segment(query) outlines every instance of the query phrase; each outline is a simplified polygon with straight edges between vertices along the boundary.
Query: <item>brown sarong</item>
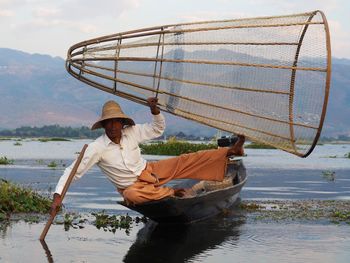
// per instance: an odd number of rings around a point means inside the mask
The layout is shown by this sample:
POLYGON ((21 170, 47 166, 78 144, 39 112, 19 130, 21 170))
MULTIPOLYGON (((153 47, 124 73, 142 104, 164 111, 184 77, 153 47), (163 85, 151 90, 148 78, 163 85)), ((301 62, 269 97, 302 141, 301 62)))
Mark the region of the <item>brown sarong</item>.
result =
POLYGON ((221 149, 213 150, 201 151, 193 153, 180 155, 180 156, 154 162, 149 162, 146 167, 142 172, 138 179, 134 184, 119 192, 121 192, 126 202, 130 204, 138 204, 153 200, 157 200, 174 195, 174 190, 168 187, 162 186, 171 180, 176 179, 192 179, 216 181, 222 181, 224 177, 226 169, 228 148, 219 148, 221 149))

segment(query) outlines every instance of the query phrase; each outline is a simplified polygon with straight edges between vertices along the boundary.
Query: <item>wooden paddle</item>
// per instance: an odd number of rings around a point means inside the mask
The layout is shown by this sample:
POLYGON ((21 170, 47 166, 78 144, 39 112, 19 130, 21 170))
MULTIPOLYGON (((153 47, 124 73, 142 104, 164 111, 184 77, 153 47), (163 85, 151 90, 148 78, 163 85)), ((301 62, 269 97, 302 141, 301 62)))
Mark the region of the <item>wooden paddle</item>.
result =
MULTIPOLYGON (((89 145, 85 144, 82 149, 74 166, 66 182, 62 191, 61 198, 61 203, 59 204, 60 206, 68 189, 75 175, 83 157, 86 149, 88 146, 89 145)), ((50 216, 50 217, 47 223, 40 236, 39 240, 42 241, 44 240, 49 229, 57 213, 57 211, 54 211, 50 216)))

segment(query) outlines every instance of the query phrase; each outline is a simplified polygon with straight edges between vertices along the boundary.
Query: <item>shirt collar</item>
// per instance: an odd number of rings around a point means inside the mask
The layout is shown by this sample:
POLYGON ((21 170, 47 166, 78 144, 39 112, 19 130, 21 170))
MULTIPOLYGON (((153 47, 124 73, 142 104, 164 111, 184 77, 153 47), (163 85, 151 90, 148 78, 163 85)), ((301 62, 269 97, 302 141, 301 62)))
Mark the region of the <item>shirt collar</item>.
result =
POLYGON ((113 143, 105 133, 103 136, 103 141, 105 146, 107 146, 112 143, 113 143))
MULTIPOLYGON (((115 144, 115 143, 111 141, 109 137, 104 133, 103 136, 103 141, 105 146, 108 146, 110 144, 115 144)), ((126 136, 124 132, 124 130, 122 130, 122 137, 126 136)))

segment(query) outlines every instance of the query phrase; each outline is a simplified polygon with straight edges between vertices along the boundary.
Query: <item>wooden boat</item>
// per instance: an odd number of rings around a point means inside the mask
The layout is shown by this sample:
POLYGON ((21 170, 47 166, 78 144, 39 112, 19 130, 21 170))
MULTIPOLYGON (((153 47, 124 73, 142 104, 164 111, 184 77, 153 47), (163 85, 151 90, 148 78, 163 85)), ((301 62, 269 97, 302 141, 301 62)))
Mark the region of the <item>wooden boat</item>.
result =
POLYGON ((216 215, 225 210, 233 206, 239 202, 239 194, 247 179, 246 170, 241 159, 239 158, 229 159, 226 175, 222 182, 190 180, 180 180, 184 182, 171 186, 174 188, 183 188, 190 189, 194 193, 186 197, 168 197, 160 200, 152 201, 138 205, 128 205, 123 201, 118 203, 128 208, 138 212, 156 222, 164 224, 187 224, 206 219, 216 215))

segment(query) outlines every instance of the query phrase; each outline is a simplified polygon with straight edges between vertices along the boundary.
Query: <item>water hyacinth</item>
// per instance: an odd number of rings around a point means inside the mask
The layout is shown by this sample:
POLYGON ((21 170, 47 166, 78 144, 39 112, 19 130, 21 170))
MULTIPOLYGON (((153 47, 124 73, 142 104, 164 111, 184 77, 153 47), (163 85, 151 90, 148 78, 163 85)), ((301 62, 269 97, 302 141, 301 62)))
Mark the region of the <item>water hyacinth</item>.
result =
POLYGON ((5 156, 4 157, 0 157, 0 165, 9 165, 14 163, 14 161, 9 159, 5 156))
POLYGON ((202 150, 216 149, 217 145, 212 143, 208 144, 196 144, 188 142, 180 141, 175 140, 177 139, 171 139, 164 143, 162 142, 151 144, 141 144, 140 147, 143 154, 158 155, 168 155, 177 156, 181 154, 188 153, 196 152, 202 150))
POLYGON ((51 199, 47 198, 40 195, 33 190, 24 188, 9 182, 3 179, 0 179, 0 213, 9 214, 14 213, 25 212, 46 213, 49 211, 51 204, 51 199))

